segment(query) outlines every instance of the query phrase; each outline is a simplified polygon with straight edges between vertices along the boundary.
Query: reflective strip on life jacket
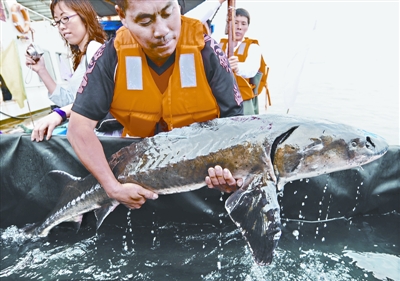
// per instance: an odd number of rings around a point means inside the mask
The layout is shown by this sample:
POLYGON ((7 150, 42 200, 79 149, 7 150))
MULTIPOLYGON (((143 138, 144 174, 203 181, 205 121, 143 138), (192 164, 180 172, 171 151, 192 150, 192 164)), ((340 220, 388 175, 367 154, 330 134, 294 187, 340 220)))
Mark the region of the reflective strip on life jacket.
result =
POLYGON ((181 54, 179 58, 179 63, 181 83, 181 87, 184 88, 191 87, 195 87, 197 86, 196 75, 196 70, 194 58, 194 54, 181 54))
POLYGON ((127 88, 129 90, 143 90, 142 66, 142 61, 141 57, 133 56, 128 56, 125 58, 126 64, 127 88))

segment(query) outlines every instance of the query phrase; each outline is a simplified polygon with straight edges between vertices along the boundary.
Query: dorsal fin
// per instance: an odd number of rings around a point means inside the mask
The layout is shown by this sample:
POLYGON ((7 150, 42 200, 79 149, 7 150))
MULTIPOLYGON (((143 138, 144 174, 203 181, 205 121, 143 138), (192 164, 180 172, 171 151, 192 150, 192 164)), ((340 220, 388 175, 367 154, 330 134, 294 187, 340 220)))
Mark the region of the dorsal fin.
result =
POLYGON ((77 177, 69 174, 69 173, 57 170, 53 170, 48 173, 49 177, 53 180, 56 185, 60 186, 64 186, 58 201, 55 207, 55 209, 61 208, 74 199, 80 196, 84 193, 91 189, 98 181, 90 174, 84 178, 77 177))
POLYGON ((48 175, 51 179, 59 184, 63 185, 67 185, 68 183, 72 181, 81 180, 81 178, 80 177, 76 177, 64 171, 58 170, 53 170, 49 172, 48 171, 48 175))

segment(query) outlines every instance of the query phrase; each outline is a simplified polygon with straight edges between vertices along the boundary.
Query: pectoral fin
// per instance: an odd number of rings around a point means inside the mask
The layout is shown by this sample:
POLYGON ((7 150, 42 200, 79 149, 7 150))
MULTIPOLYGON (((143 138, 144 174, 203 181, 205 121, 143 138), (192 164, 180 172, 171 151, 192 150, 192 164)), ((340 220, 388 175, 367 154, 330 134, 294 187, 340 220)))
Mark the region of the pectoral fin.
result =
POLYGON ((80 215, 75 217, 74 217, 72 221, 73 223, 74 228, 76 232, 76 234, 79 230, 82 222, 83 216, 84 215, 80 215))
POLYGON ((111 203, 107 204, 100 208, 95 210, 94 212, 97 220, 96 227, 98 230, 101 225, 106 217, 120 204, 116 201, 112 201, 111 203))
POLYGON ((247 188, 242 188, 238 190, 226 200, 225 207, 233 221, 241 231, 251 250, 256 263, 262 265, 267 265, 272 262, 274 250, 277 246, 281 234, 280 223, 280 216, 279 205, 277 200, 276 187, 272 181, 268 181, 267 184, 263 183, 262 176, 257 176, 250 184, 247 188))

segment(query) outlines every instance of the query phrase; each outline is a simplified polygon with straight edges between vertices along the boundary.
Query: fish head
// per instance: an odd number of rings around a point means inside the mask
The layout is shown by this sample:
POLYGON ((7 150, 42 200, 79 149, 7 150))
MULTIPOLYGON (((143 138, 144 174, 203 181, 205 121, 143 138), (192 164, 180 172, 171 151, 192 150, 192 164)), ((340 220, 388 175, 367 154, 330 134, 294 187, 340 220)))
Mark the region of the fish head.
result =
POLYGON ((271 153, 271 160, 274 166, 275 173, 279 176, 279 180, 284 183, 294 180, 316 176, 337 171, 344 170, 360 166, 373 161, 385 154, 388 149, 388 144, 383 138, 372 133, 343 124, 332 123, 328 121, 319 121, 300 124, 293 126, 283 134, 276 138, 273 145, 271 153))

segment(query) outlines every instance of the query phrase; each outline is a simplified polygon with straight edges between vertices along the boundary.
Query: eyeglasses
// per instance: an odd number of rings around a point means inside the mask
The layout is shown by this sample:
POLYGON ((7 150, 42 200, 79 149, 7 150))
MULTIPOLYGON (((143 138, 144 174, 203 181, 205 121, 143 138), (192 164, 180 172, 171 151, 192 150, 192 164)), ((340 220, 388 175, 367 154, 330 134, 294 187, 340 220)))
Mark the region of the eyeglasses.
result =
POLYGON ((53 25, 51 26, 59 26, 60 24, 61 23, 66 24, 68 23, 70 18, 75 16, 78 14, 76 14, 69 16, 65 16, 61 18, 61 19, 57 21, 53 21, 51 24, 53 25))

